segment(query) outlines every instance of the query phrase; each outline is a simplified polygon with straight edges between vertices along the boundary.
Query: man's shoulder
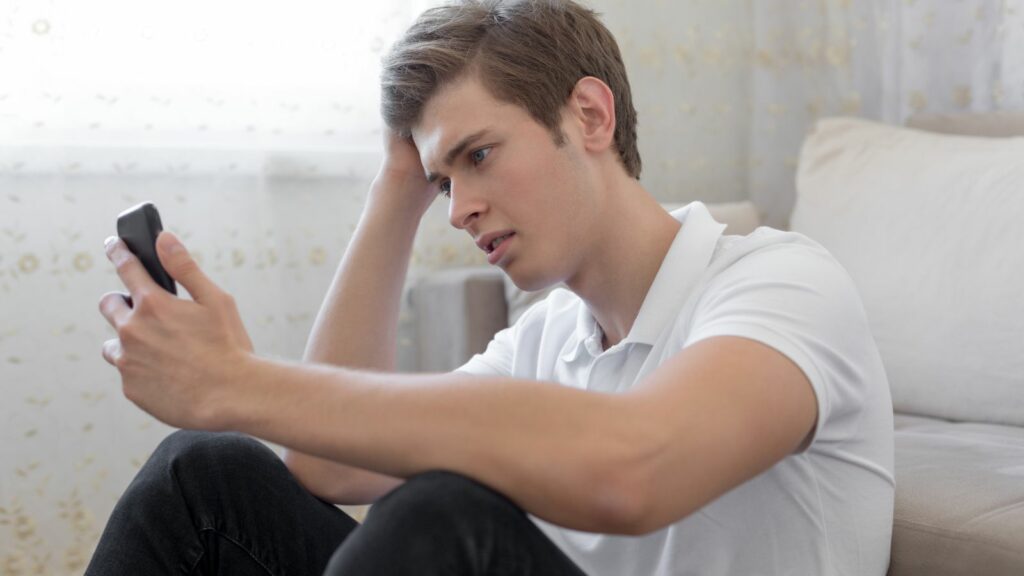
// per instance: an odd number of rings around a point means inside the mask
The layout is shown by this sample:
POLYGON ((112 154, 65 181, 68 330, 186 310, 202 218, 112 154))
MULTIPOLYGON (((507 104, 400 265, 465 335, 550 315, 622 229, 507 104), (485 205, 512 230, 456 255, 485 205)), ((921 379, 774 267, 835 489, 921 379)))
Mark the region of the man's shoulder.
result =
POLYGON ((791 329, 835 339, 839 332, 863 328, 865 345, 869 334, 864 310, 855 282, 840 262, 820 244, 802 234, 768 228, 760 228, 746 236, 731 236, 722 238, 693 295, 677 320, 673 332, 680 341, 692 342, 713 325, 755 324, 782 334, 791 329))
POLYGON ((825 247, 803 234, 765 227, 761 227, 745 236, 723 236, 716 247, 701 282, 704 291, 750 282, 765 286, 773 280, 805 281, 816 287, 829 283, 853 287, 852 279, 842 265, 825 247))
POLYGON ((709 264, 709 270, 722 270, 751 257, 762 259, 782 259, 790 257, 812 256, 823 257, 830 261, 835 261, 822 245, 810 238, 800 233, 765 227, 759 227, 745 236, 722 236, 716 246, 709 264))

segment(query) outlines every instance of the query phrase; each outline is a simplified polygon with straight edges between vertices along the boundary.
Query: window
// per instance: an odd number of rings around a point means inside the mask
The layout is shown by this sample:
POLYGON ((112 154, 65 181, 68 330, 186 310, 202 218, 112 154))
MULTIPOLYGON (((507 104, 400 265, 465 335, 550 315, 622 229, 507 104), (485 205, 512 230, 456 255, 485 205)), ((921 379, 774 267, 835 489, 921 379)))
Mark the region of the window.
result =
POLYGON ((180 0, 175 2, 131 2, 127 0, 54 0, 47 2, 6 0, 0 24, 0 167, 45 170, 71 167, 103 169, 117 158, 121 167, 168 162, 167 151, 179 151, 198 167, 214 150, 229 154, 280 151, 301 155, 331 155, 379 150, 379 65, 383 53, 426 4, 421 0, 339 2, 332 0, 299 0, 264 2, 180 0))

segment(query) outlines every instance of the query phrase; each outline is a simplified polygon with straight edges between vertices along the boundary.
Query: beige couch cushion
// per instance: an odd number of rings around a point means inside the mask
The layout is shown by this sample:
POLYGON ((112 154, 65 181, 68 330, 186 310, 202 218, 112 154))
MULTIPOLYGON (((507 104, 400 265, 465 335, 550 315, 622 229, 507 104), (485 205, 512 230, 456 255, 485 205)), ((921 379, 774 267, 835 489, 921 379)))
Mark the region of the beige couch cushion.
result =
POLYGON ((896 472, 897 488, 890 576, 920 575, 947 576, 970 574, 974 576, 1018 576, 1024 574, 1024 428, 986 424, 954 423, 928 418, 897 414, 895 418, 896 472))
POLYGON ((507 325, 507 308, 502 292, 502 271, 496 268, 478 266, 467 268, 442 269, 419 279, 410 295, 411 305, 415 315, 414 336, 417 342, 414 370, 422 372, 445 372, 459 367, 474 354, 483 352, 494 334, 507 325))
POLYGON ((1024 138, 983 138, 940 135, 853 119, 831 119, 820 122, 803 146, 797 178, 797 200, 790 227, 820 242, 847 268, 858 287, 887 370, 896 411, 953 419, 1024 425, 1024 273, 1024 138))
POLYGON ((979 114, 924 113, 911 116, 907 121, 908 127, 944 134, 967 135, 993 137, 1011 137, 1024 135, 1024 113, 1002 111, 979 114))

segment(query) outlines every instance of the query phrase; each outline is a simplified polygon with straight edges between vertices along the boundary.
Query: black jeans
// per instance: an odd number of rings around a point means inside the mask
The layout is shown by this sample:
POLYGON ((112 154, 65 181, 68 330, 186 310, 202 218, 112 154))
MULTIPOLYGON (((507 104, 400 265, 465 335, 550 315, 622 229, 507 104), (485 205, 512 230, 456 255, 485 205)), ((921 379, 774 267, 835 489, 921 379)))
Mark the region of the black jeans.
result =
POLYGON ((299 484, 283 463, 268 447, 242 434, 177 431, 163 441, 137 475, 115 506, 85 575, 89 576, 178 574, 284 576, 309 575, 353 576, 372 575, 585 575, 510 500, 481 484, 454 473, 435 471, 415 476, 376 502, 362 525, 334 506, 315 497, 299 484))

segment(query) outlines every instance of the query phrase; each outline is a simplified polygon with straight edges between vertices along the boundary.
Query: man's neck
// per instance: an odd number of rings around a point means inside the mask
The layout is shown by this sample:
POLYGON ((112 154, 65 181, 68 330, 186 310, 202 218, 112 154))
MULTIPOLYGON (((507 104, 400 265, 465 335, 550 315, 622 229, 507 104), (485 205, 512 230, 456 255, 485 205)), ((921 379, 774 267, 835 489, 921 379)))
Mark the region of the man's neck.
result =
POLYGON ((567 281, 568 287, 584 300, 603 332, 603 349, 614 346, 628 335, 646 296, 681 225, 659 205, 637 181, 630 181, 610 193, 602 214, 601 230, 607 233, 595 234, 596 242, 590 246, 584 265, 575 276, 567 281))

